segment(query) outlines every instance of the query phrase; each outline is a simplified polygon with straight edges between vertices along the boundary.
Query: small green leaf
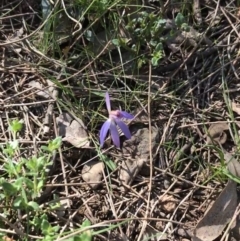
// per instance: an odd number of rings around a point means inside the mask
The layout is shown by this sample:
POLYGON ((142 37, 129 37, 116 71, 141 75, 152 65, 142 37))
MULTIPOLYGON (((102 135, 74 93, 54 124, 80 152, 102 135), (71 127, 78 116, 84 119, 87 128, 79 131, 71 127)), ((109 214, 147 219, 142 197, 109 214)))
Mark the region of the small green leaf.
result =
POLYGON ((112 42, 115 46, 120 47, 120 41, 117 39, 112 39, 112 42))
POLYGON ((57 225, 58 226, 53 226, 52 228, 52 232, 57 233, 59 231, 60 227, 57 225))
POLYGON ((46 158, 44 157, 46 156, 40 156, 42 157, 38 157, 36 160, 37 167, 38 169, 42 169, 47 162, 46 158))
POLYGON ((188 24, 187 23, 183 23, 181 26, 181 29, 187 32, 191 31, 190 30, 190 28, 188 24))
POLYGON ((92 239, 91 231, 87 231, 83 232, 80 236, 80 240, 83 241, 91 241, 92 239))
POLYGON ((150 43, 151 46, 155 47, 157 45, 157 41, 151 40, 150 43))
POLYGON ((51 229, 51 227, 48 221, 44 219, 43 221, 42 219, 41 228, 42 230, 45 235, 49 233, 49 229, 51 229))
POLYGON ((22 189, 24 180, 24 177, 19 177, 18 180, 17 178, 14 184, 14 185, 18 191, 22 189))
MULTIPOLYGON (((86 241, 91 241, 92 239, 92 234, 91 230, 87 230, 85 231, 80 235, 81 239, 81 240, 86 241)), ((88 220, 86 220, 82 223, 81 228, 85 228, 90 226, 91 224, 92 223, 88 220)))
POLYGON ((3 147, 2 146, 3 152, 6 156, 10 156, 10 157, 14 156, 15 153, 18 148, 18 142, 17 140, 15 141, 8 141, 10 142, 6 143, 6 147, 5 148, 3 147))
POLYGON ((34 189, 34 182, 32 180, 28 178, 24 178, 23 180, 25 184, 27 187, 28 188, 30 189, 34 189))
POLYGON ((156 52, 163 51, 163 44, 161 42, 157 44, 155 48, 155 50, 156 52))
POLYGON ((19 147, 19 143, 18 140, 13 140, 15 141, 9 141, 9 146, 14 150, 15 150, 19 147))
POLYGON ((84 220, 83 224, 82 222, 81 228, 89 227, 91 224, 91 222, 87 219, 88 220, 84 220))
POLYGON ((112 172, 113 171, 117 169, 117 167, 116 163, 112 161, 112 160, 105 156, 104 157, 104 163, 106 163, 106 164, 109 168, 112 172))
POLYGON ((167 21, 166 19, 159 19, 157 22, 158 27, 160 25, 165 25, 167 21))
POLYGON ((52 153, 52 152, 56 150, 60 147, 62 142, 62 138, 61 137, 57 137, 53 140, 49 141, 48 146, 48 151, 52 153))
POLYGON ((179 12, 175 18, 175 21, 176 25, 180 28, 183 23, 185 23, 185 21, 184 16, 180 13, 179 12))
POLYGON ((13 207, 17 208, 18 209, 26 206, 25 203, 24 199, 20 196, 18 197, 15 199, 14 199, 13 203, 13 207))
POLYGON ((155 57, 154 56, 151 60, 152 65, 155 67, 158 65, 159 58, 155 57))
POLYGON ((139 58, 138 61, 137 66, 139 70, 145 63, 146 65, 146 59, 142 58, 139 58))
POLYGON ((18 121, 20 120, 14 120, 10 122, 9 130, 16 133, 17 132, 21 131, 23 126, 23 120, 18 121))
POLYGON ((42 180, 39 180, 37 185, 37 189, 40 190, 43 188, 44 184, 44 180, 40 179, 42 180))
POLYGON ((15 186, 14 185, 10 183, 5 182, 1 184, 5 193, 10 196, 16 194, 17 190, 15 186))
POLYGON ((41 223, 41 219, 37 216, 33 216, 35 217, 31 220, 30 221, 31 224, 36 227, 40 226, 41 223))
POLYGON ((4 200, 6 197, 3 193, 0 193, 0 200, 4 200))
POLYGON ((39 206, 36 202, 32 201, 30 201, 29 203, 28 201, 28 206, 32 208, 32 209, 36 211, 39 210, 39 206))
POLYGON ((28 168, 29 171, 32 171, 36 169, 35 167, 36 165, 36 157, 34 156, 25 163, 27 168, 28 168))

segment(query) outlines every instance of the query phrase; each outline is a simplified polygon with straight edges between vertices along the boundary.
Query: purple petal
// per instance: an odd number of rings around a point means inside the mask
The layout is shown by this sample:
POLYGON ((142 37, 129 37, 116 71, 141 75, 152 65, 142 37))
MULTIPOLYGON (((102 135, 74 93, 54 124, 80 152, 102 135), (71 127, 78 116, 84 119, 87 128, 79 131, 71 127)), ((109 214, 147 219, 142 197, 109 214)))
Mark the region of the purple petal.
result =
POLYGON ((105 96, 107 109, 110 114, 111 108, 110 98, 108 92, 106 92, 105 96))
POLYGON ((106 137, 112 121, 109 119, 106 121, 105 121, 101 128, 100 133, 100 146, 102 147, 104 143, 104 141, 106 137))
POLYGON ((119 119, 115 119, 115 120, 117 124, 120 128, 126 137, 129 139, 131 138, 131 134, 129 129, 127 125, 119 119))
POLYGON ((121 118, 132 119, 135 117, 131 114, 125 111, 119 111, 121 116, 121 118))
POLYGON ((118 131, 116 125, 114 121, 112 121, 111 124, 110 129, 111 137, 113 142, 116 147, 120 147, 120 140, 118 131))

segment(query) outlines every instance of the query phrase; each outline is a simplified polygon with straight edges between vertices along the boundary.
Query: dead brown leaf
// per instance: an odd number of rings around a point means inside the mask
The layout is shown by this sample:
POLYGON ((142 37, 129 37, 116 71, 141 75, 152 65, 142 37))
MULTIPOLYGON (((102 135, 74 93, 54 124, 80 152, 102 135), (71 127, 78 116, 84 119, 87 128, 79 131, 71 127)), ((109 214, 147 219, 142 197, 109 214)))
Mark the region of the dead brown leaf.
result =
POLYGON ((87 148, 91 145, 90 144, 89 138, 82 121, 73 120, 73 119, 68 113, 64 113, 55 119, 57 119, 57 120, 59 135, 63 136, 63 141, 66 141, 70 143, 74 146, 78 148, 87 148))
MULTIPOLYGON (((235 181, 229 179, 228 183, 212 206, 207 212, 197 225, 193 233, 193 241, 211 241, 215 239, 222 233, 226 226, 231 220, 237 207, 238 202, 237 191, 236 189, 237 185, 235 181)), ((220 138, 220 134, 226 134, 225 132, 228 128, 228 124, 215 124, 211 125, 208 131, 209 136, 208 137, 209 143, 213 143, 215 140, 217 144, 224 144, 227 138, 226 136, 221 142, 220 138)), ((236 176, 240 176, 240 165, 236 159, 229 153, 221 147, 224 154, 225 163, 227 164, 228 169, 232 174, 236 176)))
POLYGON ((238 114, 239 116, 240 114, 240 104, 238 104, 234 102, 231 103, 232 109, 232 110, 238 114))
POLYGON ((142 168, 142 167, 144 163, 145 159, 141 158, 137 158, 136 160, 132 159, 128 159, 124 160, 120 169, 119 173, 119 177, 120 181, 124 184, 130 185, 136 176, 142 168))
POLYGON ((100 161, 96 161, 94 160, 87 163, 83 166, 82 172, 82 176, 83 180, 87 183, 94 189, 96 189, 99 185, 101 182, 101 181, 103 174, 104 167, 104 163, 100 161))
POLYGON ((55 88, 54 83, 52 81, 48 80, 45 82, 47 82, 47 86, 45 86, 41 83, 38 81, 33 80, 28 83, 28 86, 36 88, 38 90, 40 90, 36 92, 36 95, 40 96, 46 99, 50 98, 51 96, 51 94, 55 88))
POLYGON ((173 212, 176 208, 177 200, 171 195, 166 195, 161 199, 161 203, 164 210, 165 211, 169 213, 169 212, 173 212))
POLYGON ((226 226, 230 221, 232 218, 234 213, 237 206, 237 200, 236 183, 233 181, 229 180, 226 186, 213 205, 208 211, 203 218, 197 225, 193 233, 194 233, 193 241, 211 241, 217 238, 222 232, 226 226))

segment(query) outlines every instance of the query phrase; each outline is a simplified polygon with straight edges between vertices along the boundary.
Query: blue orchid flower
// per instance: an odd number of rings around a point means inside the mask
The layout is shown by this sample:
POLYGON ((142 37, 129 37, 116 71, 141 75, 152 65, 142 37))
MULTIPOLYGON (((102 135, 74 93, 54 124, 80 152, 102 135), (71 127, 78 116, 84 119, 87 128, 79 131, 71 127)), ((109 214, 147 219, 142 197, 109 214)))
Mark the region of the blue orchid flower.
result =
POLYGON ((120 146, 120 139, 118 130, 118 126, 122 131, 125 136, 129 139, 131 138, 131 134, 129 129, 127 125, 120 119, 124 118, 128 119, 132 119, 135 117, 134 116, 125 111, 118 110, 112 111, 111 109, 110 98, 108 93, 107 91, 105 96, 107 109, 109 114, 109 118, 105 121, 101 128, 100 133, 100 146, 103 147, 104 141, 108 133, 109 130, 111 137, 111 138, 115 146, 119 148, 120 146))

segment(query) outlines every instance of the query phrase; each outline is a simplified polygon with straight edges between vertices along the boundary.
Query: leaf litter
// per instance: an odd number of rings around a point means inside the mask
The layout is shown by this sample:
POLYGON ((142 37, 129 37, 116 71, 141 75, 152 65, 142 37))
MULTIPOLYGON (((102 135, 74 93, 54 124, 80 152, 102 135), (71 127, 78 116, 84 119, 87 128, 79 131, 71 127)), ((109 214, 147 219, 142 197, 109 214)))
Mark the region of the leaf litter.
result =
MULTIPOLYGON (((197 225, 193 232, 193 236, 192 241, 211 241, 215 239, 221 235, 223 231, 233 218, 235 212, 238 205, 237 184, 235 181, 230 179, 226 186, 211 207, 197 225)), ((238 161, 231 154, 226 151, 221 147, 224 154, 224 159, 228 169, 231 174, 235 176, 240 177, 240 165, 238 161)), ((208 132, 209 136, 214 139, 211 141, 219 141, 220 146, 226 141, 226 137, 224 140, 220 138, 220 133, 224 132, 227 128, 227 124, 216 124, 209 127, 208 132)), ((211 142, 209 138, 208 137, 208 142, 211 142)))
POLYGON ((59 135, 63 137, 62 141, 66 141, 78 148, 88 148, 90 145, 90 141, 87 133, 86 128, 83 123, 82 120, 76 120, 72 118, 70 114, 67 113, 63 113, 56 118, 58 126, 59 135))
POLYGON ((98 188, 98 187, 101 183, 102 178, 103 176, 104 168, 105 166, 103 162, 99 160, 98 161, 94 160, 91 161, 85 164, 84 164, 81 174, 82 172, 82 179, 90 186, 94 189, 98 188))

